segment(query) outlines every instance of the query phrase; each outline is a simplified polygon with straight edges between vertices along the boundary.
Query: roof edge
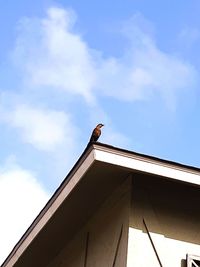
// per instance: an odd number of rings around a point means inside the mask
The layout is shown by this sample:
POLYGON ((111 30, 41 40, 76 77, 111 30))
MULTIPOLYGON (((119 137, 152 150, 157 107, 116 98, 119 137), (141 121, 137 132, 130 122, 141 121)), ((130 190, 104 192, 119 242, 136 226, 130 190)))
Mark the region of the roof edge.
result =
MULTIPOLYGON (((85 160, 86 160, 91 153, 92 156, 92 160, 89 167, 91 166, 95 159, 94 155, 95 154, 91 152, 94 152, 94 143, 92 142, 93 143, 88 143, 88 144, 75 164, 53 194, 39 213, 25 232, 20 239, 13 248, 9 255, 7 257, 3 262, 1 266, 2 267, 7 267, 12 266, 14 265, 9 265, 9 263, 16 254, 18 250, 34 229, 39 223, 44 216, 48 211, 64 189, 82 165, 85 160)), ((19 255, 17 255, 17 258, 15 262, 16 262, 18 258, 22 255, 24 250, 22 252, 21 249, 19 255)), ((38 231, 37 235, 44 226, 43 224, 43 227, 38 231)), ((75 185, 72 189, 77 185, 75 183, 75 185)), ((45 224, 48 222, 49 218, 48 219, 45 224)), ((34 236, 35 237, 31 239, 33 239, 36 237, 34 236)), ((50 215, 53 216, 53 214, 50 215)))
POLYGON ((103 143, 97 142, 93 144, 94 146, 94 148, 101 147, 101 149, 105 150, 105 148, 111 149, 119 152, 120 153, 130 154, 136 157, 144 160, 144 159, 156 161, 161 163, 162 165, 163 163, 165 164, 180 168, 186 169, 197 172, 200 174, 200 168, 194 166, 188 165, 182 163, 169 160, 156 157, 157 156, 148 155, 141 153, 136 152, 121 148, 110 145, 103 143))

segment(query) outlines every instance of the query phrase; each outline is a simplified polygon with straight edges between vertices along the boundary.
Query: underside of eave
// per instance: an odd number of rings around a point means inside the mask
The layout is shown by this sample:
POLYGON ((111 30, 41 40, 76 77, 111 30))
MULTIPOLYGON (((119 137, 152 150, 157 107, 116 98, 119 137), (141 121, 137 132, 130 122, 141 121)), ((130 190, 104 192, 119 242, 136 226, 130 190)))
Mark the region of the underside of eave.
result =
POLYGON ((177 180, 191 184, 200 185, 200 169, 172 162, 141 154, 100 143, 92 143, 86 147, 86 148, 74 166, 66 177, 48 202, 16 245, 10 254, 1 266, 4 267, 10 267, 14 265, 10 262, 16 262, 18 257, 22 255, 23 252, 26 248, 43 228, 60 206, 61 206, 63 202, 78 184, 81 178, 88 169, 96 162, 100 162, 110 165, 123 168, 127 172, 142 172, 148 174, 160 176, 164 178, 177 180), (32 239, 27 242, 25 247, 22 250, 22 245, 24 245, 30 235, 33 235, 32 239), (181 175, 187 176, 190 178, 185 179, 181 179, 181 175), (156 167, 160 171, 156 171, 152 168, 156 167), (51 212, 49 217, 49 211, 51 208, 51 212), (130 161, 130 165, 126 163, 130 161), (152 167, 150 168, 146 168, 146 166, 152 167), (165 168, 165 172, 161 171, 165 168), (87 161, 87 166, 84 166, 87 161), (139 163, 144 164, 139 166, 139 163), (72 180, 76 177, 75 181, 72 180), (191 176, 194 180, 190 179, 191 176), (169 176, 169 172, 172 171, 169 176), (65 196, 62 198, 62 194, 65 196))
POLYGON ((196 168, 192 168, 185 165, 173 163, 165 160, 161 160, 136 153, 118 149, 112 147, 104 146, 97 144, 94 147, 96 152, 95 153, 95 159, 106 163, 111 164, 114 166, 120 166, 134 172, 139 172, 148 174, 162 177, 167 179, 176 180, 181 181, 179 182, 187 183, 195 185, 199 187, 200 185, 200 170, 196 168))

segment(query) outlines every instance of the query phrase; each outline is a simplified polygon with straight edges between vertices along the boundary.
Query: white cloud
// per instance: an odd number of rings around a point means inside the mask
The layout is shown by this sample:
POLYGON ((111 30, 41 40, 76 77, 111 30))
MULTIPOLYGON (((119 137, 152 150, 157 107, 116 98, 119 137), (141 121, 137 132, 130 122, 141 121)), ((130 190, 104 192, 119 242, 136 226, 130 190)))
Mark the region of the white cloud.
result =
POLYGON ((68 115, 62 111, 56 111, 48 109, 38 109, 25 105, 19 105, 13 109, 13 111, 9 112, 7 116, 7 121, 14 127, 18 128, 21 135, 24 141, 33 145, 38 149, 42 150, 51 151, 55 149, 59 146, 65 143, 69 144, 70 146, 74 143, 73 139, 75 136, 75 130, 68 115))
POLYGON ((100 84, 104 94, 126 101, 143 100, 143 99, 148 100, 153 95, 159 95, 164 98, 166 103, 169 107, 175 103, 173 103, 177 96, 177 93, 184 89, 193 87, 196 81, 196 71, 193 66, 181 59, 159 49, 152 35, 144 30, 139 22, 141 21, 141 15, 135 15, 126 26, 125 32, 130 44, 130 45, 122 58, 112 58, 104 62, 102 66, 99 84, 100 84))
POLYGON ((20 31, 15 51, 15 58, 18 63, 22 65, 26 78, 33 87, 61 89, 70 94, 78 94, 84 97, 88 102, 94 102, 96 93, 116 98, 123 101, 147 100, 151 99, 152 95, 157 95, 162 97, 169 107, 175 105, 175 101, 178 93, 184 89, 193 87, 196 81, 196 71, 194 67, 185 61, 159 49, 152 35, 149 24, 140 14, 137 14, 127 23, 122 32, 126 34, 127 44, 126 50, 121 57, 113 57, 103 58, 101 51, 96 51, 90 48, 81 35, 75 32, 75 27, 76 17, 72 10, 53 7, 47 10, 47 17, 43 19, 26 19, 21 22, 20 31))
POLYGON ((32 222, 36 216, 43 207, 49 197, 48 193, 43 189, 34 176, 34 174, 27 170, 25 170, 15 164, 14 166, 8 166, 0 168, 0 212, 1 216, 0 229, 1 242, 0 253, 0 262, 4 260, 8 255, 11 251, 13 247, 32 222))
POLYGON ((72 11, 54 7, 48 9, 46 19, 37 20, 25 19, 21 21, 20 31, 15 50, 15 59, 19 66, 19 63, 27 76, 28 74, 28 82, 32 84, 32 86, 47 87, 52 87, 73 94, 78 94, 84 97, 88 101, 92 101, 92 93, 91 91, 95 83, 96 75, 93 66, 93 59, 90 51, 86 44, 80 36, 73 32, 73 28, 75 20, 75 16, 72 11))

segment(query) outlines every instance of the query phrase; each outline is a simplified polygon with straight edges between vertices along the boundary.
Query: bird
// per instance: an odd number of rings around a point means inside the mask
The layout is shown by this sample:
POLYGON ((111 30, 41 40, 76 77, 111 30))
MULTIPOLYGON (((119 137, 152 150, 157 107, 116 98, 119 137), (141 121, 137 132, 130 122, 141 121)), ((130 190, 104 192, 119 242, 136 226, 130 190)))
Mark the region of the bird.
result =
POLYGON ((94 129, 90 138, 89 143, 92 142, 96 142, 100 136, 101 134, 101 128, 105 125, 101 123, 97 125, 94 129))

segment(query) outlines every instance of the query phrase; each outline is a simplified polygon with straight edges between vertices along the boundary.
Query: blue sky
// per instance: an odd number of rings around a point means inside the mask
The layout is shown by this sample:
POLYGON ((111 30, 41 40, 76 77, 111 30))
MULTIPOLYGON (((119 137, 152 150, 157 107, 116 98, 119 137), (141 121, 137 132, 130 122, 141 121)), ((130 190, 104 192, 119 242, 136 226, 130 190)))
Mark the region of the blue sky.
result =
POLYGON ((159 0, 95 1, 26 1, 22 0, 14 1, 8 0, 1 4, 0 15, 0 126, 1 132, 0 147, 0 209, 1 213, 0 242, 0 261, 3 260, 71 168, 87 144, 92 130, 97 123, 102 122, 106 124, 100 141, 134 151, 199 167, 200 103, 199 81, 200 61, 199 53, 200 39, 200 2, 196 0, 185 1, 159 0))

